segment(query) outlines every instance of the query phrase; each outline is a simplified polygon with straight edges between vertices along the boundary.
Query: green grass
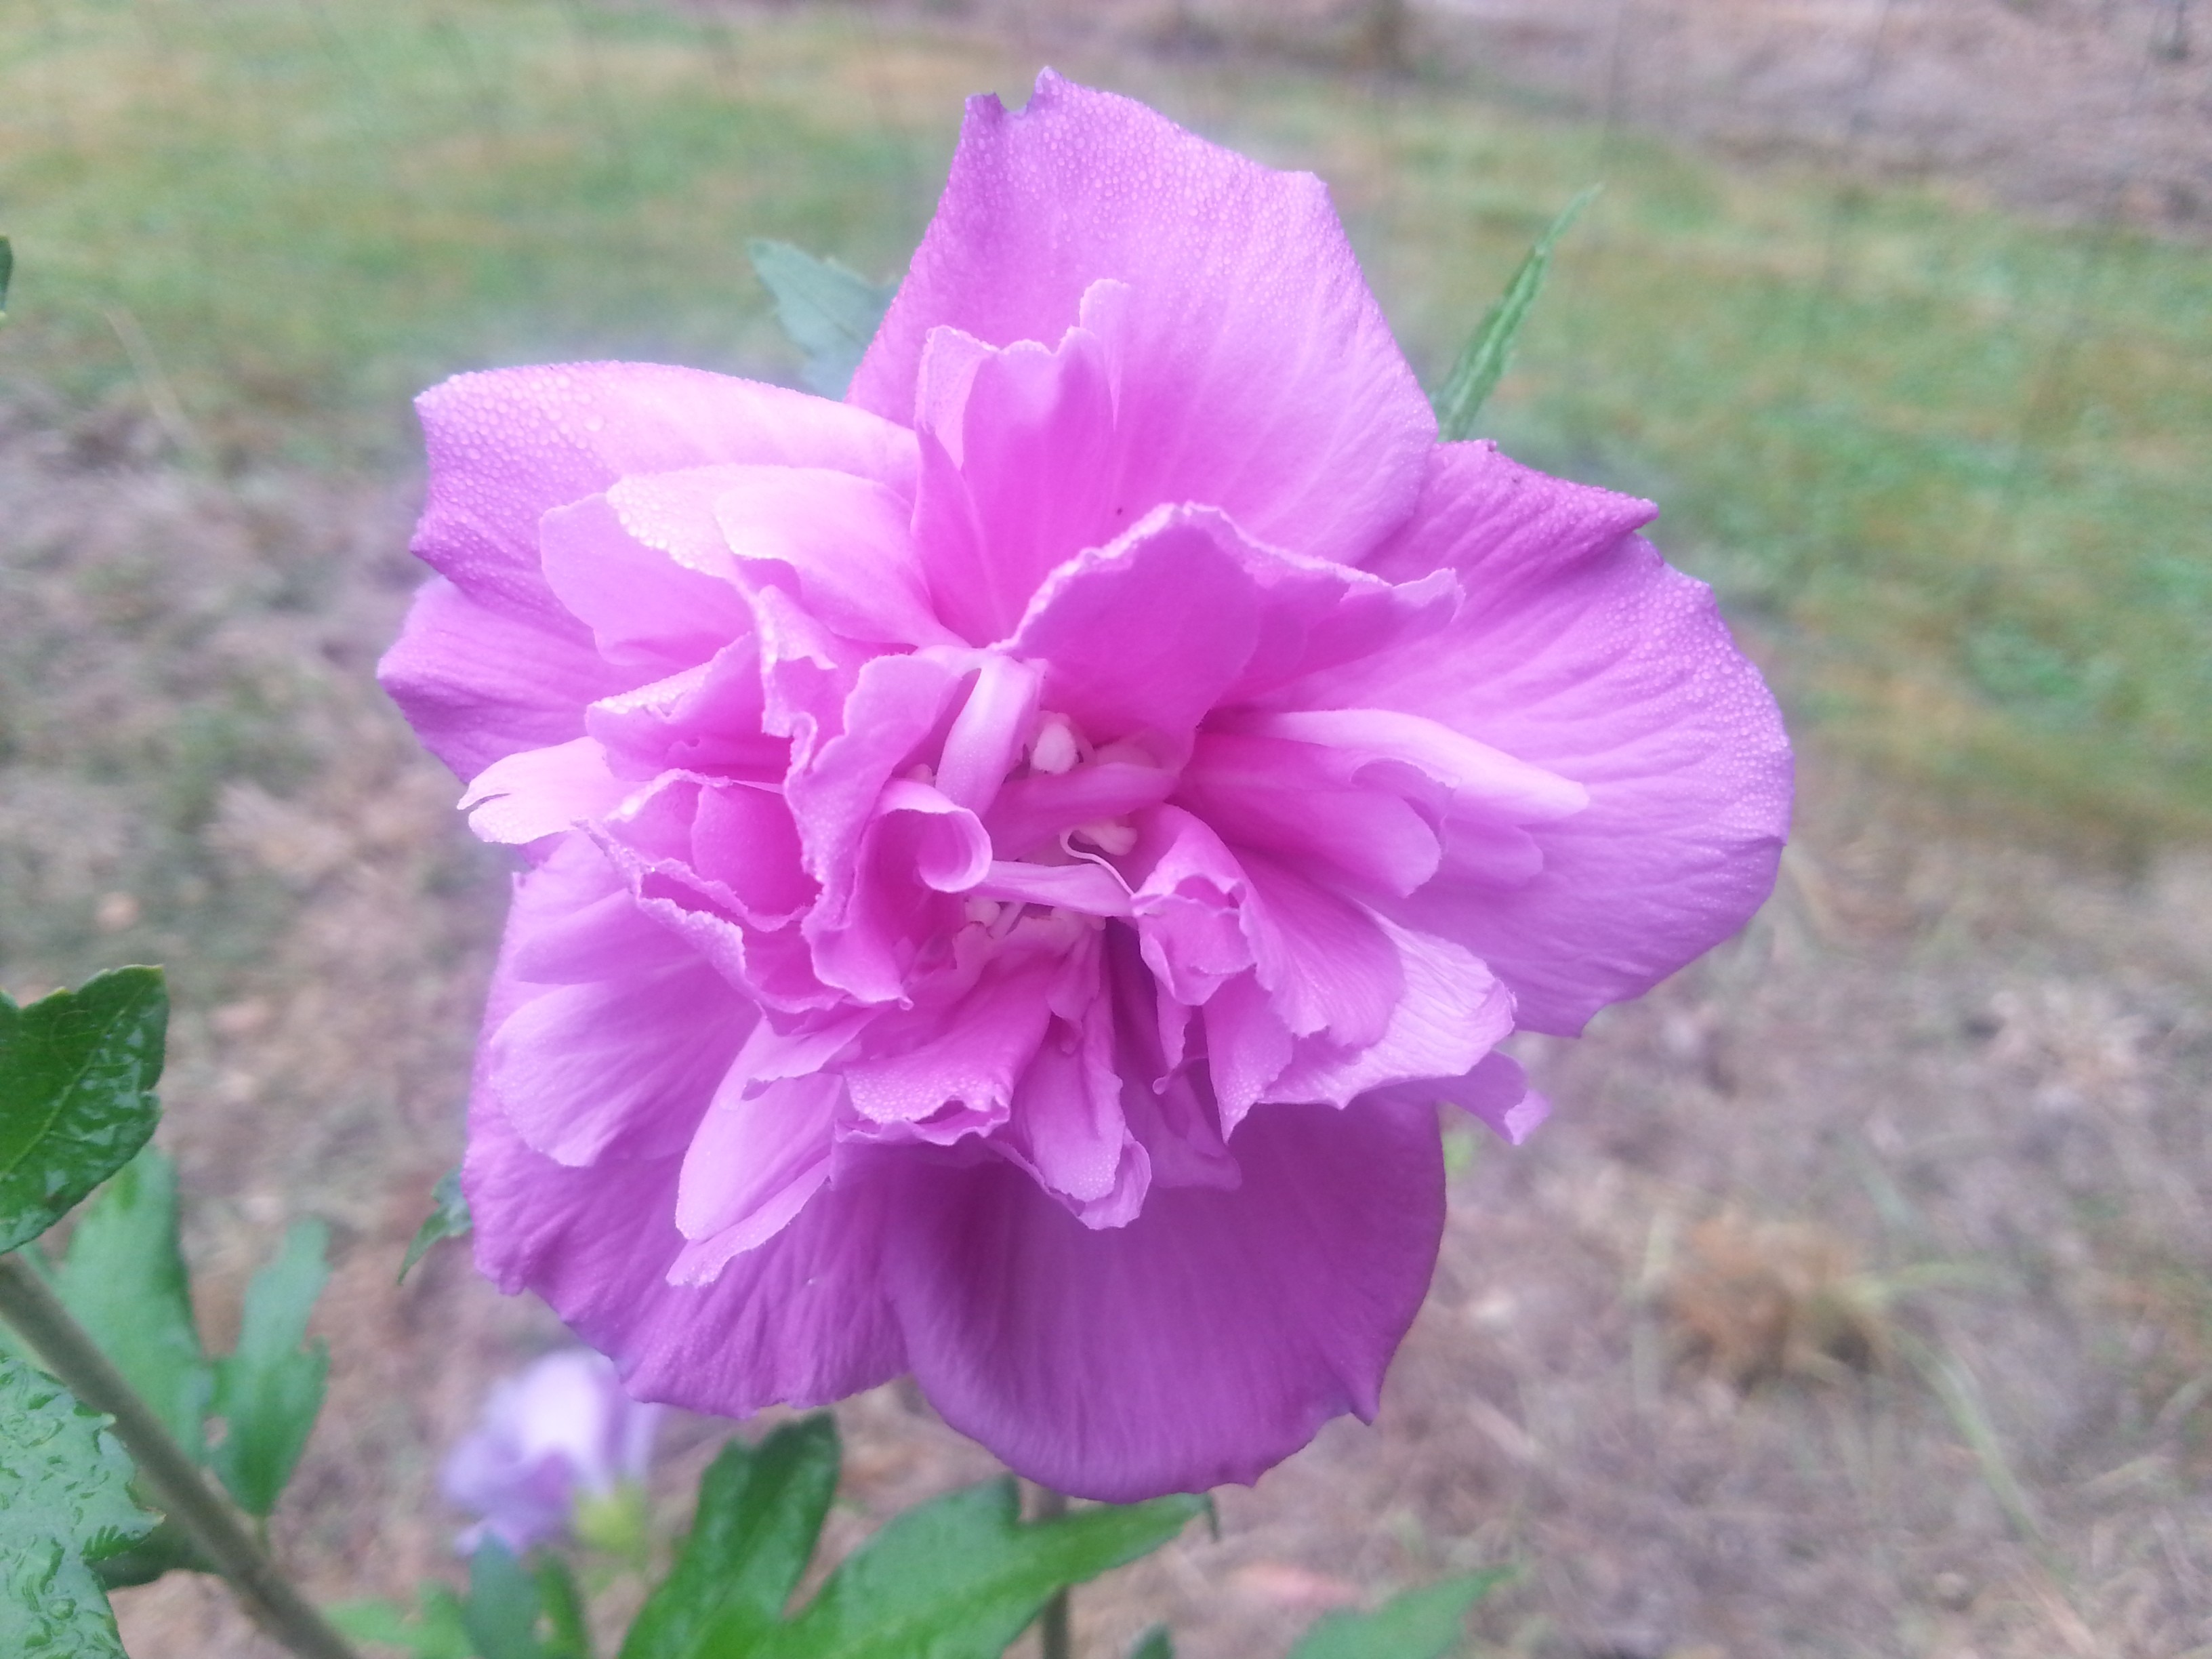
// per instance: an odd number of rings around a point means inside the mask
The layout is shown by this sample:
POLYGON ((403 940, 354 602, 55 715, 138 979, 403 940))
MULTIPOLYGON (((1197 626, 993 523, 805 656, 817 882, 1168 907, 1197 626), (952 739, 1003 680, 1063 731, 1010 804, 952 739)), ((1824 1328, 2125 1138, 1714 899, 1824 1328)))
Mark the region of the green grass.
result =
MULTIPOLYGON (((2136 841, 2212 831, 2212 262, 2203 248, 2037 224, 1917 190, 1846 188, 1815 171, 1737 169, 1443 86, 1383 92, 1300 69, 1077 61, 1061 67, 1130 90, 1225 142, 1330 179, 1381 296, 1424 374, 1438 375, 1532 237, 1579 185, 1601 177, 1607 193, 1566 243, 1492 415, 1501 438, 1531 461, 1655 495, 1669 552, 1715 582, 1772 665, 1797 717, 1936 787, 2030 818, 2118 830, 2136 841)), ((741 254, 747 235, 780 236, 881 275, 896 270, 926 221, 968 90, 1022 91, 1035 67, 1014 52, 827 8, 718 25, 677 10, 501 0, 0 0, 0 227, 14 234, 19 265, 0 374, 36 376, 75 397, 172 395, 195 444, 222 465, 267 454, 346 465, 391 465, 410 451, 405 396, 458 368, 581 356, 643 356, 789 379, 798 368, 741 254)))

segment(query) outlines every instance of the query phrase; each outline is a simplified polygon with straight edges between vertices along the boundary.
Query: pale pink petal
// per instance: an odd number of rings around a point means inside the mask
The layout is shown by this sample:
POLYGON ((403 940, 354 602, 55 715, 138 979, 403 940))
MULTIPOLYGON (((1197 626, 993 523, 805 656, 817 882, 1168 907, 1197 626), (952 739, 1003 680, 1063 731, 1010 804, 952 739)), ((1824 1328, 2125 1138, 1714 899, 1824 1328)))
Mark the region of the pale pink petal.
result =
POLYGON ((1130 100, 1073 85, 1046 71, 1024 111, 1010 115, 994 97, 972 100, 946 191, 908 275, 852 386, 852 401, 901 422, 915 419, 922 356, 932 329, 951 325, 994 347, 1026 340, 1053 347, 1079 319, 1085 295, 1103 278, 1127 285, 1117 322, 1123 349, 1116 411, 1121 523, 1164 503, 1202 501, 1221 507, 1260 540, 1332 559, 1354 560, 1413 507, 1434 420, 1364 283, 1322 184, 1310 175, 1278 173, 1206 143, 1130 100))
POLYGON ((545 579, 563 605, 591 628, 601 655, 611 663, 658 678, 706 662, 724 647, 751 630, 751 609, 732 582, 685 568, 665 551, 640 541, 626 527, 612 495, 601 495, 549 511, 540 523, 540 547, 545 579))
POLYGON ((1378 915, 1366 907, 1320 884, 1270 856, 1249 852, 1239 859, 1252 888, 1243 911, 1247 932, 1253 940, 1255 975, 1279 1015, 1295 1036, 1322 1033, 1339 1044, 1359 1048, 1382 1038, 1405 988, 1404 963, 1378 915))
POLYGON ((471 1206, 477 1264, 504 1291, 535 1291, 582 1340, 617 1358, 631 1395, 704 1413, 744 1417, 774 1404, 815 1407, 873 1386, 908 1368, 902 1340, 880 1286, 884 1199, 864 1178, 823 1188, 771 1240, 729 1261, 712 1285, 672 1285, 667 1277, 686 1243, 673 1221, 681 1155, 568 1169, 529 1149, 495 1108, 480 1099, 472 1108, 463 1187, 471 1206))
POLYGON ((996 652, 981 653, 975 681, 945 739, 934 780, 936 787, 951 800, 977 813, 985 813, 996 799, 1033 726, 1043 677, 1036 666, 996 652))
POLYGON ((1231 848, 1263 849, 1302 869, 1359 888, 1404 895, 1429 881, 1439 867, 1441 848, 1436 828, 1398 794, 1386 788, 1346 785, 1345 772, 1330 752, 1312 744, 1211 731, 1200 737, 1176 791, 1175 801, 1207 823, 1231 848))
POLYGON ((915 464, 912 434, 853 408, 780 388, 689 369, 642 364, 581 363, 457 375, 417 398, 431 468, 428 500, 413 544, 416 553, 483 604, 517 614, 557 614, 560 610, 539 569, 538 530, 545 512, 599 494, 624 477, 723 463, 823 466, 875 478, 911 494, 915 464))
POLYGON ((1789 818, 1791 763, 1773 697, 1735 645, 1705 586, 1672 570, 1625 526, 1637 504, 1527 472, 1480 445, 1443 450, 1418 526, 1395 558, 1407 568, 1427 557, 1448 557, 1483 603, 1468 607, 1430 655, 1375 660, 1333 676, 1328 690, 1346 706, 1395 708, 1434 720, 1589 791, 1589 806, 1559 821, 1529 827, 1544 867, 1519 885, 1502 886, 1466 873, 1446 875, 1404 904, 1407 925, 1452 937, 1488 963, 1516 994, 1521 1025, 1571 1036, 1598 1007, 1638 994, 1740 927, 1770 890, 1789 818))
POLYGON ((775 1084, 750 1093, 742 1065, 726 1076, 684 1154, 674 1212, 678 1229, 690 1242, 669 1267, 670 1279, 678 1284, 711 1283, 732 1257, 761 1247, 789 1224, 830 1176, 833 1148, 832 1121, 843 1094, 836 1077, 818 1075, 775 1084))
POLYGON ((496 762, 473 778, 459 803, 477 837, 494 843, 521 844, 568 830, 581 822, 602 817, 619 805, 629 789, 610 772, 602 744, 587 736, 553 747, 522 751, 496 762))
MULTIPOLYGON (((962 636, 981 646, 1011 634, 1047 573, 1080 550, 1112 542, 1135 521, 1119 495, 1113 363, 1107 343, 1085 329, 1072 328, 1050 348, 1028 340, 979 356, 974 343, 950 329, 937 331, 935 343, 958 349, 962 396, 956 405, 942 392, 921 430, 922 471, 913 528, 935 611, 962 636)), ((943 371, 930 375, 933 387, 951 377, 943 371)))
POLYGON ((1493 1051, 1463 1076, 1396 1084, 1377 1091, 1378 1095, 1417 1103, 1449 1102, 1475 1115, 1510 1144, 1521 1145, 1550 1115, 1547 1098, 1531 1087, 1523 1067, 1508 1055, 1493 1051))
POLYGON ((594 846, 572 836, 547 863, 519 879, 480 1050, 477 1090, 533 1148, 559 1163, 581 1166, 605 1156, 649 1157, 683 1146, 757 1017, 756 1010, 696 955, 642 915, 600 911, 599 935, 629 935, 615 955, 621 970, 617 976, 535 985, 516 977, 542 927, 566 928, 577 909, 595 907, 616 880, 594 846))
POLYGON ((1231 1145, 1243 1176, 1236 1189, 1155 1187, 1127 1226, 1093 1231, 1009 1164, 903 1168, 886 1279, 917 1379, 943 1417, 1028 1477, 1075 1496, 1115 1501, 1255 1479, 1340 1413, 1374 1413, 1385 1365, 1422 1300, 1434 1262, 1443 1214, 1441 1154, 1433 1108, 1364 1101, 1346 1110, 1284 1104, 1254 1114, 1231 1145))
POLYGON ((1316 1042, 1303 1043, 1297 1059, 1274 1079, 1269 1094, 1275 1099, 1316 1101, 1341 1107, 1368 1091, 1415 1079, 1457 1076, 1469 1070, 1514 1028, 1512 997, 1482 963, 1458 945, 1383 921, 1382 925, 1401 964, 1404 988, 1391 1011, 1389 1025, 1380 1038, 1365 1048, 1333 1054, 1316 1042))
POLYGON ((566 742, 584 733, 586 706, 598 699, 628 690, 643 677, 610 666, 594 650, 587 629, 557 608, 521 616, 486 607, 442 578, 434 578, 417 592, 400 636, 379 663, 378 679, 431 750, 464 780, 509 754, 566 742))
POLYGON ((1208 509, 1170 509, 1148 520, 1113 547, 1084 553, 1058 569, 1036 596, 1007 648, 1046 666, 1042 706, 1071 717, 1096 744, 1139 736, 1156 737, 1178 754, 1199 721, 1239 674, 1259 638, 1259 586, 1243 565, 1235 527, 1208 509))
POLYGON ((597 701, 585 712, 586 730, 608 750, 611 765, 623 776, 645 779, 669 770, 726 775, 761 782, 780 782, 790 764, 791 744, 765 731, 766 710, 759 637, 749 633, 723 647, 709 660, 666 678, 597 701))

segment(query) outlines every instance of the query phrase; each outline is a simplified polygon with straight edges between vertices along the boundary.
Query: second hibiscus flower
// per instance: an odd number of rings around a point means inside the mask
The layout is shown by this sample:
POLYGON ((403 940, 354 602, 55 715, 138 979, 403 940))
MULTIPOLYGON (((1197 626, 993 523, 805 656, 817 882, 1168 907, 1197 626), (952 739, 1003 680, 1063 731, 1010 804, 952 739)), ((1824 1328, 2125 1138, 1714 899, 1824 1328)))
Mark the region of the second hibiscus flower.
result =
POLYGON ((940 1413, 1025 1474, 1076 1494, 1121 1499, 1255 1477, 1339 1412, 1373 1413, 1384 1368, 1425 1292, 1443 1221, 1437 1101, 1453 1099, 1517 1139, 1543 1112, 1497 1043, 1515 1028, 1568 1034, 1735 931, 1768 891, 1787 821, 1790 757, 1773 702, 1710 601, 1637 536, 1649 504, 1529 472, 1482 444, 1443 444, 1316 179, 1261 169, 1131 103, 1046 76, 1021 113, 975 101, 939 211, 844 404, 684 369, 602 363, 464 376, 424 395, 432 485, 415 549, 435 568, 382 673, 424 739, 463 776, 477 833, 528 850, 484 1025, 465 1174, 483 1267, 507 1289, 537 1289, 647 1397, 726 1414, 836 1398, 910 1369, 940 1413))

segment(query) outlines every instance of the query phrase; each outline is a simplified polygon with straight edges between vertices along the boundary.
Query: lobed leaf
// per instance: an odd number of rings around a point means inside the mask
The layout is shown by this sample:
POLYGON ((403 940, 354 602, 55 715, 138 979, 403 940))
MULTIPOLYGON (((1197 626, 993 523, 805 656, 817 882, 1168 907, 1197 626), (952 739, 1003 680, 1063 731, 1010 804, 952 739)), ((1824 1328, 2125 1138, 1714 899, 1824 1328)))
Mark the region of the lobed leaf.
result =
POLYGON ((446 1239, 466 1237, 472 1230, 472 1218, 461 1187, 461 1170, 457 1167, 441 1178, 433 1189, 433 1208, 416 1231, 404 1255, 397 1281, 403 1284, 407 1274, 433 1245, 446 1239))
MULTIPOLYGON (((33 1239, 132 1158, 150 1137, 160 1110, 152 1091, 161 1072, 167 1015, 167 991, 160 969, 132 966, 100 975, 76 991, 59 991, 23 1008, 0 994, 0 1252, 33 1239)), ((0 238, 0 304, 5 304, 5 240, 0 238)))
POLYGON ((1443 1659, 1462 1642, 1466 1614, 1476 1601, 1510 1575, 1504 1569, 1462 1576, 1400 1594, 1370 1613, 1336 1613, 1320 1620, 1294 1647, 1288 1659, 1443 1659))
POLYGON ((175 1167, 158 1149, 149 1146, 126 1164, 93 1200, 75 1230, 55 1286, 60 1299, 130 1384, 143 1398, 182 1449, 197 1462, 205 1461, 204 1421, 213 1381, 199 1343, 179 1239, 175 1167))
POLYGON ((811 1559, 836 1484, 841 1453, 834 1419, 822 1413, 775 1430, 756 1448, 729 1442, 702 1477, 694 1523, 673 1570, 641 1608, 621 1649, 621 1659, 703 1659, 704 1656, 746 1655, 778 1626, 786 1603, 811 1559))
POLYGON ((138 1509, 128 1495, 132 1466, 100 1415, 84 1407, 56 1382, 32 1366, 0 1355, 0 1653, 68 1659, 124 1659, 112 1615, 91 1563, 122 1552, 152 1529, 157 1518, 138 1509))
POLYGON ((842 398, 896 293, 896 283, 878 285, 834 259, 820 259, 784 242, 757 238, 748 244, 751 263, 775 300, 779 323, 806 358, 801 378, 809 389, 828 398, 842 398))
POLYGON ((295 1223, 275 1258, 255 1274, 247 1289, 237 1349, 215 1366, 213 1411, 227 1420, 227 1434, 210 1461, 232 1496, 251 1514, 265 1516, 273 1510, 306 1445, 323 1400, 329 1361, 327 1345, 320 1340, 303 1346, 309 1316, 329 1276, 325 1257, 328 1228, 318 1219, 295 1223))
POLYGON ((1503 295, 1485 314, 1433 401, 1441 441, 1458 441, 1470 436, 1480 411, 1506 369, 1513 344, 1541 289, 1555 246, 1600 189, 1592 185, 1577 194, 1538 239, 1512 276, 1503 295))

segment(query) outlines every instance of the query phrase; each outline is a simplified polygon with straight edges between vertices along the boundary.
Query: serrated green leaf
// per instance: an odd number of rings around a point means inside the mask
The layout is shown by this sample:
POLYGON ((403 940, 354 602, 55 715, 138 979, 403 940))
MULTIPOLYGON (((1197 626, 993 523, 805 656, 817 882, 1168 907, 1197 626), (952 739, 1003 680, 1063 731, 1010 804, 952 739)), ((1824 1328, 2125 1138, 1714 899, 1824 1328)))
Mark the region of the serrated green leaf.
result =
POLYGON ((469 1592, 462 1613, 466 1631, 480 1659, 550 1659, 544 1646, 538 1640, 537 1627, 543 1604, 538 1583, 495 1535, 487 1534, 471 1555, 469 1592))
POLYGON ((418 1659, 476 1659, 459 1601, 444 1584, 425 1584, 420 1597, 420 1611, 411 1618, 393 1604, 375 1599, 338 1603, 324 1609, 331 1625, 353 1640, 400 1648, 418 1659))
POLYGON ((325 1257, 328 1230, 320 1220, 304 1219, 292 1225, 276 1258, 254 1274, 246 1292, 237 1350, 215 1364, 212 1411, 228 1422, 227 1433, 210 1460, 218 1475, 240 1506, 257 1516, 270 1513, 303 1450, 323 1401, 329 1360, 326 1342, 303 1345, 310 1314, 329 1276, 325 1257))
POLYGON ((1507 368, 1513 343, 1542 287, 1555 246, 1600 189, 1593 185, 1577 195, 1537 240, 1510 281, 1503 295, 1485 314, 1434 400, 1440 441, 1456 441, 1470 436, 1481 410, 1507 368))
POLYGON ((896 283, 878 285, 836 260, 818 258, 784 242, 757 238, 748 244, 751 263, 775 300, 779 323, 806 358, 801 377, 809 389, 826 397, 842 398, 896 293, 896 283))
POLYGON ((1173 1644, 1168 1627, 1164 1625, 1155 1625, 1144 1633, 1131 1650, 1127 1659, 1174 1659, 1173 1644))
MULTIPOLYGON (((161 1073, 168 1003, 161 969, 134 966, 101 974, 76 991, 57 992, 23 1009, 0 994, 0 1253, 34 1238, 137 1153, 151 1134, 160 1110, 152 1091, 161 1073)), ((4 239, 0 239, 0 301, 5 301, 4 239)))
POLYGON ((157 1517, 139 1510, 128 1495, 132 1466, 100 1415, 84 1407, 44 1373, 12 1358, 0 1358, 0 1653, 67 1659, 123 1659, 112 1615, 91 1563, 125 1550, 152 1529, 157 1517))
POLYGON ((149 1146, 125 1166, 93 1199, 76 1226, 54 1286, 62 1301, 136 1391, 144 1398, 179 1445, 196 1461, 205 1461, 204 1423, 212 1389, 211 1372, 202 1353, 190 1298, 188 1278, 179 1245, 175 1168, 158 1149, 149 1146))
POLYGON ((626 1636, 620 1659, 692 1659, 744 1653, 777 1626, 786 1603, 811 1559, 836 1485, 841 1453, 834 1419, 822 1413, 778 1429, 755 1448, 729 1442, 702 1477, 694 1525, 672 1571, 648 1600, 626 1636))
POLYGON ((1288 1659, 1443 1659, 1462 1642, 1466 1613, 1483 1595, 1509 1575, 1504 1569, 1460 1577, 1398 1595, 1372 1613, 1336 1613, 1320 1620, 1294 1647, 1288 1659))
MULTIPOLYGON (((1015 1486, 1010 1479, 949 1495, 895 1518, 836 1570, 805 1611, 744 1651, 744 1659, 997 1659, 1055 1592, 1145 1554, 1169 1541, 1206 1507, 1201 1498, 1175 1496, 1133 1505, 1087 1507, 1048 1522, 1022 1525, 1015 1486)), ((736 1650, 716 1650, 715 1659, 738 1659, 736 1650)))
POLYGON ((141 1540, 116 1554, 102 1558, 95 1565, 95 1572, 104 1588, 110 1591, 153 1582, 172 1571, 181 1570, 212 1573, 218 1570, 208 1560, 187 1531, 173 1518, 165 1519, 141 1540))
POLYGON ((461 1187, 461 1170, 457 1167, 441 1178, 433 1189, 433 1206, 405 1251, 397 1282, 403 1284, 407 1274, 433 1245, 446 1239, 466 1237, 472 1230, 472 1218, 461 1187))

